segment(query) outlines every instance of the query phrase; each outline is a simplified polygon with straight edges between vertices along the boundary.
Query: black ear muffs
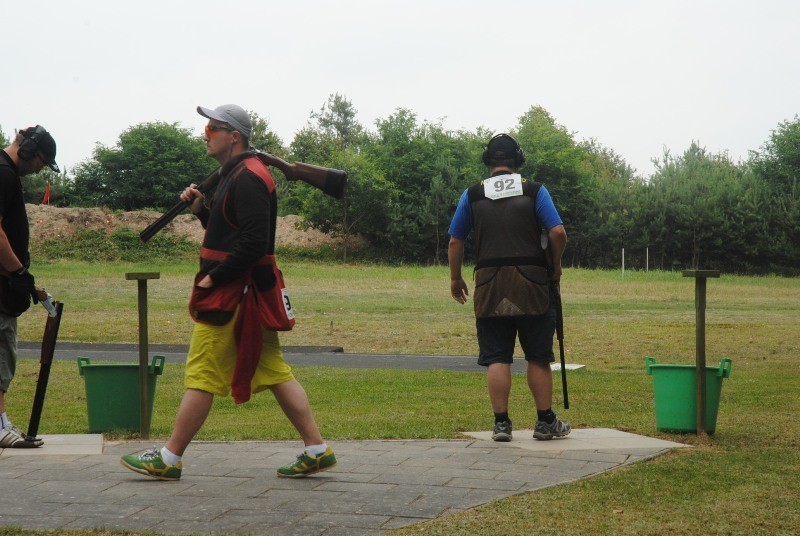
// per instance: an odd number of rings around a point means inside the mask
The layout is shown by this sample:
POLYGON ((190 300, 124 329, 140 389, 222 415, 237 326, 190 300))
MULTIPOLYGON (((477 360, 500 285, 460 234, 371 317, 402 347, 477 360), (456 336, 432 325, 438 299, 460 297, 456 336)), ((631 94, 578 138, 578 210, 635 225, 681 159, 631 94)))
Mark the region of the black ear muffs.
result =
POLYGON ((502 133, 494 136, 484 148, 482 155, 482 161, 487 167, 491 167, 491 156, 489 153, 489 147, 493 140, 504 137, 509 139, 515 144, 514 160, 515 164, 515 168, 519 168, 524 164, 525 160, 524 152, 517 140, 509 134, 502 133))
POLYGON ((30 160, 35 157, 39 149, 40 139, 48 132, 40 125, 22 131, 23 139, 19 146, 18 153, 19 158, 26 161, 30 160))

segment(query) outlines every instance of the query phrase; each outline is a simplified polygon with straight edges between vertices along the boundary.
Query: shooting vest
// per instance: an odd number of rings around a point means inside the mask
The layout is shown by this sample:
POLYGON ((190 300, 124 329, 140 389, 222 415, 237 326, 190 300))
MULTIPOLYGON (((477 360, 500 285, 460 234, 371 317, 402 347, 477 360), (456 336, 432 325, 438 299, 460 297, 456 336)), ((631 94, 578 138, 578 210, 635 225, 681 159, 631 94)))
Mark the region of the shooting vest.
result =
POLYGON ((542 184, 522 179, 522 194, 492 200, 486 196, 485 183, 503 176, 487 179, 469 188, 467 194, 471 210, 476 253, 474 304, 476 318, 520 316, 538 316, 546 313, 549 307, 549 283, 546 252, 542 249, 541 230, 536 213, 536 198, 542 184))
POLYGON ((281 272, 277 267, 274 251, 277 220, 277 199, 274 182, 266 165, 256 157, 247 154, 220 183, 213 197, 200 256, 200 272, 196 275, 194 289, 189 307, 192 317, 197 321, 214 325, 222 325, 230 321, 240 303, 244 304, 247 293, 256 298, 258 308, 263 325, 268 329, 278 331, 290 330, 294 324, 294 316, 281 272), (235 214, 231 213, 230 197, 236 193, 232 191, 238 177, 246 170, 260 178, 269 193, 271 225, 267 249, 253 267, 235 280, 207 289, 200 288, 196 285, 214 268, 226 260, 231 253, 239 232, 235 214))
POLYGON ((265 254, 270 255, 274 254, 275 237, 277 218, 277 198, 273 179, 266 165, 257 158, 250 154, 246 154, 219 183, 212 199, 200 258, 202 271, 209 272, 227 257, 231 252, 239 231, 236 219, 236 214, 230 212, 231 208, 230 204, 231 196, 235 195, 234 187, 239 176, 246 170, 257 176, 263 183, 269 194, 271 224, 268 248, 265 254))

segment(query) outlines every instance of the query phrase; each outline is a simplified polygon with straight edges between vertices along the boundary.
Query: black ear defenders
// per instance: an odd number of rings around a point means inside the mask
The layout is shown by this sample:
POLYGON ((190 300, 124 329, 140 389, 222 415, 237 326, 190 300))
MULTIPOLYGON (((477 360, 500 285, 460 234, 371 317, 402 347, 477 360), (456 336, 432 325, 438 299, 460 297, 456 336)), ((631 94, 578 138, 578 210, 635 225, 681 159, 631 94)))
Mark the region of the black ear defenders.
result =
POLYGON ((501 138, 505 138, 511 140, 515 146, 514 153, 514 167, 517 168, 521 167, 525 161, 525 157, 524 152, 517 140, 512 136, 506 133, 502 133, 494 136, 485 147, 482 156, 482 161, 487 167, 491 167, 491 156, 489 152, 489 147, 491 146, 492 142, 501 138))
POLYGON ((45 128, 40 125, 36 125, 36 127, 27 129, 22 132, 23 139, 18 148, 18 155, 20 159, 27 161, 35 157, 39 149, 40 140, 47 132, 45 128))

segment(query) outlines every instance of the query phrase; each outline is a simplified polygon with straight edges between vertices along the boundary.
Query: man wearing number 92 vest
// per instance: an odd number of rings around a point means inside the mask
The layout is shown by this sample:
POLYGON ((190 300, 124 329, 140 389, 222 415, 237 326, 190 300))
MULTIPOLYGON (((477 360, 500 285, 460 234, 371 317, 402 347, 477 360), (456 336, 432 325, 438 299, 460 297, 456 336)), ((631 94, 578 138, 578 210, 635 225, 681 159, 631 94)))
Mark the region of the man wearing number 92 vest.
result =
POLYGON ((565 229, 550 195, 542 184, 524 179, 517 172, 524 162, 524 154, 516 139, 507 134, 498 134, 490 140, 483 154, 483 161, 490 170, 490 177, 464 190, 450 226, 449 260, 452 298, 462 304, 466 303, 468 289, 461 273, 465 239, 473 231, 476 257, 474 303, 479 351, 478 364, 486 367, 489 396, 495 418, 492 438, 496 441, 511 441, 512 424, 508 414, 508 403, 511 387, 511 366, 517 335, 527 362, 527 380, 537 411, 533 438, 544 440, 566 436, 571 430, 569 423, 558 419, 552 409, 552 375, 550 363, 554 361, 553 342, 556 320, 555 300, 552 294, 562 275, 561 257, 567 241, 565 229))

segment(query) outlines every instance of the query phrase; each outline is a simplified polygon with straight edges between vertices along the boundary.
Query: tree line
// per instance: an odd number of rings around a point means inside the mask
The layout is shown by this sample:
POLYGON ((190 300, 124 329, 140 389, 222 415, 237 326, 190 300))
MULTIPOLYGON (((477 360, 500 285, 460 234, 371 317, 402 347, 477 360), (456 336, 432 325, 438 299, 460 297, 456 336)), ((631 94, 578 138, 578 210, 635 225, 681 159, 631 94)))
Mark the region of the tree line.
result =
MULTIPOLYGON (((568 229, 569 241, 564 260, 566 266, 618 268, 623 247, 626 267, 662 269, 717 269, 730 273, 800 274, 800 118, 781 122, 745 162, 734 162, 724 153, 710 153, 695 141, 680 155, 668 151, 654 160, 656 171, 643 178, 619 154, 594 139, 580 140, 539 105, 522 114, 510 133, 518 139, 527 157, 520 174, 546 184, 568 229)), ((282 214, 300 214, 310 226, 347 238, 357 234, 369 241, 371 257, 391 262, 446 263, 449 223, 462 190, 487 176, 480 155, 492 132, 480 127, 474 130, 446 130, 440 122, 421 121, 412 110, 398 109, 388 117, 376 120, 373 131, 357 122, 355 106, 345 97, 335 93, 315 112, 287 146, 271 129, 267 121, 251 111, 254 129, 250 145, 285 159, 346 170, 350 179, 345 199, 336 201, 300 182, 288 182, 275 170, 282 214)), ((101 206, 118 210, 163 209, 173 205, 183 187, 207 176, 217 164, 205 155, 204 141, 177 124, 155 122, 136 125, 122 133, 115 147, 96 146, 92 156, 61 176, 46 170, 24 181, 29 202, 40 202, 47 181, 52 184, 51 203, 63 206, 101 206)))

